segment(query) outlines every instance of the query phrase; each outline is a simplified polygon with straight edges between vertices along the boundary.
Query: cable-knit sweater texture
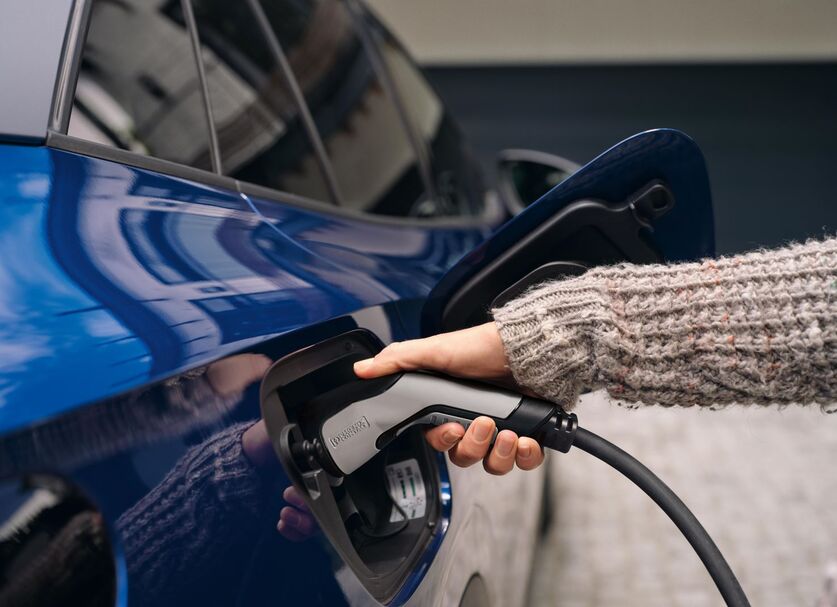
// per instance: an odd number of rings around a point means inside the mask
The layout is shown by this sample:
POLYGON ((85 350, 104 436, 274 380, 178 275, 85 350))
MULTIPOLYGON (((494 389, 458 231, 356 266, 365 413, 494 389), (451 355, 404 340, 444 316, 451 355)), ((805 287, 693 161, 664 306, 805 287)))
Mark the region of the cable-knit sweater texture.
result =
POLYGON ((226 559, 231 562, 231 554, 241 554, 245 562, 259 536, 269 503, 270 485, 244 455, 241 439, 243 432, 254 423, 250 421, 233 425, 187 451, 161 483, 119 517, 116 526, 121 538, 132 583, 131 597, 139 603, 148 605, 183 604, 183 593, 189 595, 192 584, 206 584, 210 581, 199 579, 226 559))
POLYGON ((605 388, 613 399, 648 404, 718 406, 728 404, 819 404, 829 411, 837 397, 837 237, 773 250, 697 262, 666 265, 621 265, 595 268, 578 277, 542 283, 493 312, 516 382, 569 408, 582 391, 605 388))

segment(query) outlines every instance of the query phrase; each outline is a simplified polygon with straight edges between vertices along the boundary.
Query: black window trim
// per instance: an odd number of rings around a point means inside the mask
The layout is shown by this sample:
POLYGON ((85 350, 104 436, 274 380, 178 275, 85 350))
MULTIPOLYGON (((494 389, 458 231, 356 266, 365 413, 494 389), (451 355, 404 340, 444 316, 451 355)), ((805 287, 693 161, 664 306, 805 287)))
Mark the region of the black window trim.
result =
POLYGON ((235 179, 207 170, 197 168, 171 161, 126 150, 53 131, 49 131, 47 135, 46 146, 105 160, 113 161, 138 168, 159 172, 171 176, 186 179, 200 183, 236 190, 235 179))
POLYGON ((201 47, 198 35, 197 26, 191 0, 180 0, 181 8, 197 68, 203 106, 209 134, 209 147, 211 164, 213 172, 219 175, 223 175, 220 150, 208 88, 201 47))
POLYGON ((483 211, 478 215, 435 217, 430 218, 378 215, 367 213, 263 186, 170 161, 148 156, 56 132, 51 130, 47 135, 46 146, 53 148, 156 172, 169 176, 195 182, 199 185, 212 186, 309 211, 372 224, 407 227, 464 229, 462 228, 485 229, 498 226, 506 213, 497 196, 487 195, 483 211))
MULTIPOLYGON (((62 55, 54 93, 52 123, 46 138, 46 146, 57 149, 123 164, 235 192, 285 204, 306 210, 374 224, 394 226, 456 229, 471 228, 482 229, 498 226, 506 213, 500 201, 488 192, 482 212, 476 215, 432 217, 426 218, 378 215, 276 189, 237 180, 219 173, 121 149, 72 136, 67 134, 84 45, 90 23, 92 0, 75 0, 62 55)), ((285 60, 286 74, 299 90, 298 85, 285 60)), ((208 99, 204 86, 204 100, 208 99)), ((214 123, 209 126, 214 131, 214 123)))
POLYGON ((360 220, 368 223, 394 226, 451 229, 496 229, 508 214, 503 204, 495 192, 487 190, 482 211, 477 215, 445 216, 423 218, 417 217, 374 214, 345 207, 327 205, 320 201, 246 182, 237 181, 240 192, 246 195, 290 205, 307 210, 353 220, 360 220))
POLYGON ((89 24, 92 4, 92 0, 74 0, 65 38, 53 95, 52 111, 48 130, 66 133, 68 128, 81 61, 84 44, 89 24))
POLYGON ((269 21, 259 0, 246 0, 251 12, 255 17, 262 35, 281 70, 297 106, 299 114, 321 169, 326 180, 326 184, 332 199, 332 204, 339 207, 343 207, 343 201, 333 168, 329 160, 322 140, 298 82, 295 77, 283 49, 269 21))

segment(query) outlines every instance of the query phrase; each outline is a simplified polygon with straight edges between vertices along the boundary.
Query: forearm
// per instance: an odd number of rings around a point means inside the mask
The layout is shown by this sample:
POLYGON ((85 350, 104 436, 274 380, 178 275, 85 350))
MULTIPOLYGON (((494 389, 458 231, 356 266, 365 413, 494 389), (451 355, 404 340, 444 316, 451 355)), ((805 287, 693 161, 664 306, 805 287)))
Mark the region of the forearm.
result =
POLYGON ((493 312, 517 383, 570 407, 582 390, 604 388, 617 400, 670 406, 790 403, 829 403, 837 399, 837 238, 770 251, 687 264, 638 266, 627 264, 592 269, 578 278, 545 283, 493 312))
POLYGON ((119 518, 116 526, 121 538, 132 583, 132 595, 158 605, 162 597, 176 598, 199 578, 207 576, 222 557, 227 558, 237 550, 245 557, 251 551, 271 495, 270 487, 244 454, 242 435, 252 422, 229 427, 189 450, 162 482, 119 518))

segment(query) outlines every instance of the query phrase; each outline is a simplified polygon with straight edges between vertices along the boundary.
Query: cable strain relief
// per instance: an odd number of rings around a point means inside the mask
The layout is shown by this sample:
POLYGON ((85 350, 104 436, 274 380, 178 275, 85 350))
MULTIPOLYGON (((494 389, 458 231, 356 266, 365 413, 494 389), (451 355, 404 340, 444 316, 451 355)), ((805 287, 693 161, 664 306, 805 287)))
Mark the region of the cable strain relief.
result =
POLYGON ((578 420, 575 413, 568 413, 558 406, 556 412, 552 419, 550 420, 549 427, 543 438, 543 446, 565 453, 569 451, 573 444, 578 426, 578 420))

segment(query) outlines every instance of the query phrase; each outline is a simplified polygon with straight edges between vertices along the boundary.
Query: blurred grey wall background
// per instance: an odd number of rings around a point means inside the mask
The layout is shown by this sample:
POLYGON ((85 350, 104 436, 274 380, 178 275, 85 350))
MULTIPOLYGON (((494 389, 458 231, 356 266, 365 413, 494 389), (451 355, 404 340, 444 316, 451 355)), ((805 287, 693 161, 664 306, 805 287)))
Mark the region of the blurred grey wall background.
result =
POLYGON ((695 138, 706 155, 714 197, 718 252, 728 253, 836 231, 837 223, 837 3, 832 0, 635 0, 525 0, 514 2, 494 0, 421 1, 373 0, 369 3, 395 30, 422 65, 467 134, 481 162, 492 177, 496 152, 503 148, 522 147, 548 151, 582 163, 632 133, 660 126, 679 128, 695 138))

